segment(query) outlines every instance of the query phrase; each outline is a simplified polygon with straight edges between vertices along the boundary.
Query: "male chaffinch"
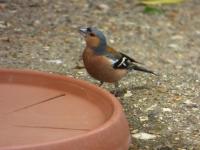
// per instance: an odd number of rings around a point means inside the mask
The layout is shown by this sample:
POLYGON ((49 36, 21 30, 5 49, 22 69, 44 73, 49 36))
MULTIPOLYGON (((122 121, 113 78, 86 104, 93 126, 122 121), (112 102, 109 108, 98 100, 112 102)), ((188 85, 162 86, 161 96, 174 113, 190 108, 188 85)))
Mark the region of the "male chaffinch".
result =
POLYGON ((156 75, 153 71, 149 70, 135 64, 141 64, 139 62, 123 53, 117 51, 107 45, 106 38, 102 32, 95 28, 91 27, 86 27, 88 28, 80 28, 79 31, 84 37, 86 42, 86 47, 82 55, 84 65, 88 73, 94 78, 100 81, 100 87, 104 82, 115 83, 115 84, 116 89, 118 86, 118 81, 123 77, 129 72, 133 70, 142 71, 148 73, 150 73, 156 75))

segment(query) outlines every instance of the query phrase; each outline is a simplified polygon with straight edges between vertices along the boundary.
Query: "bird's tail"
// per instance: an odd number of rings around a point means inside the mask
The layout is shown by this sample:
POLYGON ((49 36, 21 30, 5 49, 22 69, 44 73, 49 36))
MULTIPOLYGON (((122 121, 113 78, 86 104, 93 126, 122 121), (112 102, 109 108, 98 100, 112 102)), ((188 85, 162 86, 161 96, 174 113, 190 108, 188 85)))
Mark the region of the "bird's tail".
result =
POLYGON ((135 70, 143 72, 150 73, 157 76, 159 75, 157 74, 152 71, 140 66, 135 65, 137 64, 132 64, 130 65, 129 65, 128 69, 131 70, 135 70))

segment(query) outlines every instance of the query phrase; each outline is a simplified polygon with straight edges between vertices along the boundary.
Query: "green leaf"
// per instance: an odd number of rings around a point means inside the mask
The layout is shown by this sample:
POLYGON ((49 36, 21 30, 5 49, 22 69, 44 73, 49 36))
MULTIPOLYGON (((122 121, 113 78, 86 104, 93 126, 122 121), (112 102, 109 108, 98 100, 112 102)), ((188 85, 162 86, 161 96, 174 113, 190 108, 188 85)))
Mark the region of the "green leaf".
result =
POLYGON ((158 8, 146 6, 144 9, 144 13, 149 14, 162 14, 163 12, 164 11, 158 8))

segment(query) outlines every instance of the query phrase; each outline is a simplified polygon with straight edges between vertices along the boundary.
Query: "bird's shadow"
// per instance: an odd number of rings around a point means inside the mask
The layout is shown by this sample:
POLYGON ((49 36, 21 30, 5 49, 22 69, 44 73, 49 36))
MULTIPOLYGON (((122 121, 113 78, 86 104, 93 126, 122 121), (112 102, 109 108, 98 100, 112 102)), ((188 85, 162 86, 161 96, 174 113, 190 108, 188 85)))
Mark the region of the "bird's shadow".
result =
POLYGON ((112 94, 116 96, 117 97, 123 97, 125 93, 127 93, 128 90, 133 92, 134 91, 149 90, 153 88, 154 88, 154 86, 144 85, 140 86, 138 86, 132 87, 134 86, 129 87, 125 87, 121 88, 118 90, 117 91, 115 90, 110 91, 111 93, 112 94))
POLYGON ((134 91, 141 90, 148 90, 152 88, 154 86, 143 85, 141 86, 131 87, 130 89, 134 91))

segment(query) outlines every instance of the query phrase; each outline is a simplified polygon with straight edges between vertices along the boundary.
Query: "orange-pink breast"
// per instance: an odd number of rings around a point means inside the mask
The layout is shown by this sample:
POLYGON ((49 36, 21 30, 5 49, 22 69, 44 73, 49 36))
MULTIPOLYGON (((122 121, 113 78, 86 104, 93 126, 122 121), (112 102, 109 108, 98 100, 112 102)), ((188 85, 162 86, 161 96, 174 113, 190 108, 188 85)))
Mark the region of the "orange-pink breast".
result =
POLYGON ((124 76, 127 74, 127 70, 123 69, 114 69, 109 61, 105 56, 97 55, 94 54, 93 50, 86 48, 83 53, 83 61, 86 69, 89 74, 94 78, 100 81, 109 82, 115 82, 119 80, 124 76))

